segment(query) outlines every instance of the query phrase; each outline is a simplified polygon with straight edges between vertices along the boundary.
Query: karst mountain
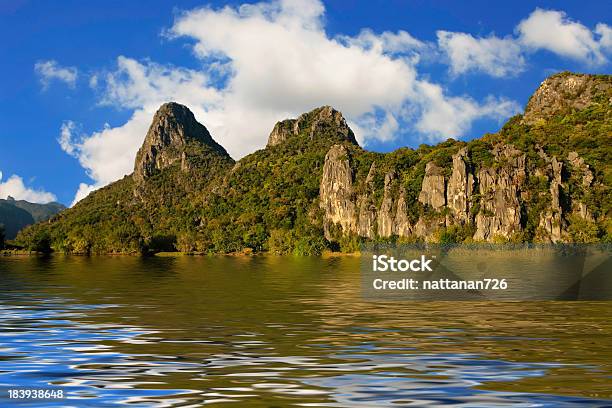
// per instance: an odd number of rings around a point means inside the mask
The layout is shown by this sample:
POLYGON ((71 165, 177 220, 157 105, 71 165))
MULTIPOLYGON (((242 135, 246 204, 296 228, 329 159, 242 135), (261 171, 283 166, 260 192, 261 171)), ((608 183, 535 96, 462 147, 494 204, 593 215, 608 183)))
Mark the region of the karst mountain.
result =
POLYGON ((366 151, 359 146, 342 113, 327 105, 274 125, 266 147, 235 162, 187 107, 172 102, 160 106, 137 155, 133 174, 90 194, 87 198, 44 223, 27 228, 17 238, 26 247, 76 253, 136 253, 162 251, 221 253, 248 251, 268 251, 276 253, 317 254, 324 250, 355 251, 365 242, 612 242, 612 76, 563 73, 547 78, 531 97, 523 114, 511 118, 499 132, 466 142, 451 139, 434 146, 421 145, 418 149, 402 148, 387 154, 366 151))

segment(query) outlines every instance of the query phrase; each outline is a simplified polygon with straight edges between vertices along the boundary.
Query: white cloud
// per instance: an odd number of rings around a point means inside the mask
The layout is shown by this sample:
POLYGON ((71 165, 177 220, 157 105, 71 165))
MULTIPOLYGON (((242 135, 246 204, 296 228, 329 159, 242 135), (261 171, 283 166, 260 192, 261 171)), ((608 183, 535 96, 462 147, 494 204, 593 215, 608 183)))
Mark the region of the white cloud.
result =
POLYGON ((430 141, 434 142, 452 135, 463 135, 469 130, 473 121, 487 117, 502 120, 520 112, 520 105, 514 101, 503 98, 488 97, 483 103, 479 103, 468 97, 446 97, 441 87, 430 83, 420 83, 419 87, 422 94, 427 96, 427 103, 421 119, 416 127, 420 131, 428 135, 430 141))
MULTIPOLYGON (((601 44, 594 37, 590 29, 578 22, 572 21, 563 11, 545 10, 538 8, 525 19, 518 24, 516 30, 519 35, 519 40, 524 46, 534 50, 541 49, 546 49, 561 56, 592 64, 602 64, 608 62, 601 50, 601 44)), ((598 33, 604 37, 604 41, 608 41, 606 25, 599 25, 598 33)))
POLYGON ((602 48, 608 52, 612 52, 612 27, 609 26, 603 23, 599 23, 596 27, 595 31, 600 37, 599 43, 602 48))
POLYGON ((525 61, 519 44, 511 38, 499 38, 493 35, 483 38, 476 38, 469 34, 456 32, 438 31, 437 35, 439 47, 446 55, 450 63, 451 74, 456 75, 462 74, 472 71, 480 71, 495 77, 513 76, 523 71, 525 67, 525 61))
POLYGON ((373 50, 378 53, 392 53, 405 54, 413 52, 418 57, 417 51, 427 48, 427 44, 415 38, 405 31, 401 30, 396 33, 386 31, 380 34, 375 33, 369 29, 363 29, 357 37, 343 36, 339 36, 337 39, 348 45, 356 46, 365 50, 373 50))
POLYGON ((57 61, 51 60, 39 61, 35 64, 34 69, 39 76, 44 89, 48 88, 51 82, 55 80, 66 83, 69 87, 74 88, 78 75, 78 70, 74 67, 63 67, 58 64, 57 61))
MULTIPOLYGON (((183 38, 194 40, 193 52, 203 65, 201 71, 120 56, 115 71, 95 74, 102 104, 135 111, 130 120, 123 125, 76 138, 61 135, 59 140, 65 151, 77 157, 94 183, 80 186, 78 198, 131 172, 135 155, 141 144, 154 111, 161 103, 173 100, 190 107, 199 121, 206 125, 215 139, 237 159, 264 145, 275 122, 326 104, 332 105, 344 113, 360 141, 390 140, 397 136, 401 123, 407 130, 421 132, 424 139, 432 141, 462 136, 476 119, 510 114, 510 101, 496 105, 486 101, 481 104, 467 97, 447 95, 441 87, 419 77, 415 66, 419 53, 431 51, 430 46, 415 39, 405 32, 375 34, 367 29, 355 37, 329 37, 324 28, 324 6, 318 0, 281 0, 219 9, 199 8, 181 14, 166 35, 174 39, 183 38), (438 109, 445 113, 436 116, 438 109)), ((66 122, 62 130, 73 131, 66 122)))
POLYGON ((136 109, 127 124, 113 128, 107 125, 101 130, 88 135, 73 135, 76 126, 73 122, 67 121, 62 125, 58 141, 65 152, 77 158, 82 167, 86 170, 87 174, 95 183, 89 184, 81 183, 72 205, 79 201, 93 191, 121 178, 133 171, 134 159, 149 126, 154 110, 136 109))
POLYGON ((16 175, 11 175, 6 181, 2 181, 3 175, 0 171, 0 198, 5 199, 10 196, 17 200, 24 200, 36 203, 46 203, 56 201, 56 196, 53 194, 48 192, 27 187, 25 185, 22 178, 16 175))
POLYGON ((94 184, 80 183, 74 198, 70 206, 72 207, 73 206, 80 201, 85 198, 92 192, 104 186, 100 184, 94 184))
POLYGON ((450 71, 454 76, 471 72, 482 72, 494 77, 514 76, 525 70, 527 54, 541 50, 547 50, 561 56, 589 64, 600 65, 609 62, 604 53, 612 52, 612 28, 600 22, 593 32, 581 23, 570 20, 563 11, 537 9, 515 27, 516 36, 509 36, 502 38, 493 35, 477 38, 468 33, 441 31, 437 32, 439 50, 445 55, 450 66, 450 71))
POLYGON ((76 124, 72 121, 65 121, 62 125, 60 131, 60 137, 58 138, 58 142, 63 150, 70 155, 74 155, 75 147, 72 141, 72 135, 76 128, 76 124))

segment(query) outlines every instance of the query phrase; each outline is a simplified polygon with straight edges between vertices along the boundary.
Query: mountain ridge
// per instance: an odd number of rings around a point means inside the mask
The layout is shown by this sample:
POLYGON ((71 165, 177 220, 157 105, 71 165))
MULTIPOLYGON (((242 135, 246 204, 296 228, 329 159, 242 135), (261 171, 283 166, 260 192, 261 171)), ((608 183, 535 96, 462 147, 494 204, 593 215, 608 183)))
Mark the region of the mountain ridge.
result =
POLYGON ((33 203, 23 200, 16 200, 10 196, 5 199, 0 199, 0 224, 4 225, 6 239, 13 239, 21 229, 36 222, 46 221, 54 215, 66 208, 62 204, 54 202, 43 204, 33 203))
POLYGON ((313 254, 325 249, 355 251, 364 240, 454 242, 587 242, 611 240, 610 211, 612 108, 612 77, 563 73, 547 78, 529 100, 525 114, 510 119, 499 132, 466 142, 451 139, 434 146, 423 145, 417 149, 402 148, 386 154, 365 151, 359 146, 340 112, 327 105, 276 124, 265 147, 235 162, 214 140, 203 125, 191 123, 192 113, 180 105, 164 104, 159 111, 170 108, 170 114, 156 115, 135 162, 135 173, 95 193, 46 224, 29 228, 19 237, 26 247, 44 238, 53 249, 68 252, 143 252, 163 250, 223 253, 247 250, 280 253, 313 254), (198 129, 196 137, 185 137, 185 129, 198 129), (184 123, 172 123, 181 117, 184 123))

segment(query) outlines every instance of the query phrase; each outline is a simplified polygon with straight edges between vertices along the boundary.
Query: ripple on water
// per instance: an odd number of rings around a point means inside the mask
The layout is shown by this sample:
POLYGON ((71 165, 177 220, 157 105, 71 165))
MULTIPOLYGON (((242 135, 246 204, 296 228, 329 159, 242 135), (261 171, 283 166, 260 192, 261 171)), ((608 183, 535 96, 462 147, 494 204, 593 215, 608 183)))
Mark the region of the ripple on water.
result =
MULTIPOLYGON (((553 358, 547 350, 536 350, 529 356, 529 345, 543 344, 560 348, 556 320, 566 329, 567 307, 514 319, 511 313, 524 313, 515 305, 513 311, 484 305, 488 313, 471 318, 469 308, 428 305, 428 320, 411 305, 393 304, 363 305, 356 295, 360 283, 341 275, 320 276, 317 261, 271 260, 280 264, 272 275, 265 260, 179 260, 162 260, 154 275, 138 268, 135 260, 108 260, 115 268, 100 266, 103 273, 90 275, 77 283, 67 271, 31 276, 11 275, 0 295, 0 387, 50 388, 64 387, 72 406, 199 406, 205 404, 243 406, 300 406, 361 407, 458 405, 467 407, 522 406, 611 406, 612 400, 561 395, 548 382, 538 387, 549 392, 507 391, 495 384, 538 384, 559 369, 575 373, 600 370, 596 378, 606 381, 611 375, 605 363, 590 365, 553 358), (221 263, 226 268, 236 262, 254 262, 239 280, 220 274, 211 279, 201 271, 221 263), (520 343, 521 358, 513 358, 509 350, 517 350, 520 343), (185 272, 192 263, 198 266, 197 271, 185 272), (28 284, 14 286, 21 279, 28 284)), ((605 334, 610 327, 593 325, 591 312, 575 317, 574 323, 605 334)), ((567 342, 572 351, 589 339, 580 339, 577 334, 567 342)), ((27 406, 67 406, 67 401, 46 401, 27 406)), ((80 259, 71 261, 95 269, 96 265, 80 259)), ((5 392, 0 397, 0 406, 8 406, 5 392)), ((332 266, 336 268, 351 260, 340 260, 332 266)), ((148 269, 157 260, 145 260, 148 269)), ((566 386, 578 396, 580 390, 566 386)))

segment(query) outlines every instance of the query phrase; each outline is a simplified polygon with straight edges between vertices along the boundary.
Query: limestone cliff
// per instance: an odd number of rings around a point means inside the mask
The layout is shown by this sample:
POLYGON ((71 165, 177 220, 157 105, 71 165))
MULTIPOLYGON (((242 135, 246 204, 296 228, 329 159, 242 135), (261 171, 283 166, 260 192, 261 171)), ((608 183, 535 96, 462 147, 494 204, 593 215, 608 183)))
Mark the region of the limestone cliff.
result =
POLYGON ((324 225, 324 232, 327 239, 331 239, 330 225, 339 225, 344 231, 351 232, 357 232, 356 215, 352 182, 352 171, 350 167, 347 148, 342 145, 334 145, 329 151, 325 158, 325 164, 323 168, 323 173, 320 191, 320 204, 325 213, 326 221, 324 225))
POLYGON ((191 152, 188 145, 192 142, 198 143, 199 147, 204 146, 221 156, 229 158, 229 156, 223 147, 214 141, 206 128, 196 120, 192 112, 186 106, 171 102, 162 105, 155 114, 143 143, 137 154, 134 169, 133 178, 138 183, 144 182, 147 178, 176 163, 180 164, 180 169, 186 172, 190 169, 191 152))
POLYGON ((510 238, 521 230, 521 208, 519 196, 525 177, 525 154, 510 145, 498 145, 493 149, 494 160, 501 166, 495 167, 482 167, 477 176, 479 186, 481 210, 476 216, 476 232, 473 239, 480 240, 490 240, 498 235, 504 238, 510 238))
POLYGON ((609 80, 598 80, 597 76, 581 74, 565 73, 561 73, 550 77, 546 79, 528 101, 523 118, 523 121, 528 124, 533 124, 540 120, 546 120, 555 114, 567 112, 573 110, 580 110, 589 106, 598 95, 606 95, 610 98, 607 103, 612 103, 612 97, 609 97, 609 90, 612 89, 612 85, 609 80))
MULTIPOLYGON (((598 181, 593 167, 571 145, 584 149, 579 143, 586 143, 575 135, 582 131, 584 118, 591 114, 590 127, 597 130, 599 139, 588 139, 593 145, 603 144, 595 156, 603 154, 604 146, 612 141, 612 112, 612 82, 609 76, 590 76, 564 73, 546 79, 530 99, 524 115, 512 121, 498 134, 468 143, 448 141, 446 151, 431 152, 427 149, 409 152, 415 161, 409 166, 402 162, 390 163, 387 157, 373 158, 366 177, 359 179, 355 165, 331 153, 326 157, 325 168, 342 168, 342 179, 336 179, 336 173, 324 171, 321 181, 320 194, 326 231, 330 231, 336 223, 344 235, 355 235, 370 239, 386 239, 394 236, 427 241, 445 239, 452 233, 455 239, 480 241, 517 241, 566 242, 585 237, 577 230, 588 228, 587 234, 595 234, 596 224, 607 222, 610 210, 603 203, 610 194, 610 188, 604 180, 598 181), (552 141, 546 129, 550 127, 570 138, 561 144, 552 141), (344 189, 341 200, 327 193, 333 185, 342 185, 344 189), (561 127, 555 121, 564 114, 566 124, 561 127), (415 190, 415 181, 421 179, 420 188, 415 190)), ((600 161, 600 172, 610 172, 610 162, 600 161)), ((334 145, 330 153, 342 148, 334 145)))
POLYGON ((330 106, 323 106, 301 115, 296 119, 289 119, 277 122, 269 136, 267 146, 270 147, 279 145, 288 140, 297 137, 301 135, 310 140, 317 138, 324 137, 329 140, 334 140, 338 142, 346 141, 353 144, 357 145, 354 133, 347 124, 345 119, 341 113, 330 106))
POLYGON ((158 110, 135 161, 134 174, 100 189, 50 221, 29 227, 17 239, 27 247, 46 231, 54 248, 69 252, 142 252, 174 250, 222 253, 241 251, 270 251, 275 253, 316 254, 325 249, 355 251, 363 241, 494 242, 612 242, 612 76, 562 73, 546 79, 528 102, 525 114, 510 119, 499 132, 468 141, 450 139, 433 146, 423 145, 416 149, 406 148, 383 154, 362 149, 341 113, 327 105, 274 125, 267 146, 234 162, 186 107, 171 102, 158 110))
POLYGON ((435 210, 438 210, 445 206, 446 202, 445 193, 445 180, 443 174, 443 169, 438 166, 433 162, 429 162, 426 166, 425 171, 425 176, 423 180, 421 192, 420 193, 418 199, 423 205, 428 205, 435 210))
MULTIPOLYGON (((537 240, 547 242, 561 242, 570 241, 567 230, 568 224, 562 202, 567 178, 574 174, 586 183, 590 180, 590 173, 583 173, 587 168, 579 165, 583 160, 574 154, 570 155, 575 163, 574 172, 564 173, 564 162, 542 153, 544 164, 540 167, 528 167, 525 153, 510 144, 499 143, 491 151, 494 161, 492 165, 482 166, 475 172, 465 161, 471 159, 468 147, 461 147, 452 157, 450 176, 445 176, 444 169, 433 162, 427 162, 418 198, 420 208, 416 222, 411 222, 404 187, 400 187, 397 172, 392 170, 385 174, 381 201, 377 204, 376 191, 372 181, 377 165, 372 163, 367 177, 362 183, 365 187, 360 195, 355 193, 355 185, 360 183, 354 176, 350 163, 348 150, 342 145, 333 146, 326 157, 320 188, 320 201, 324 216, 324 223, 327 239, 334 239, 329 232, 335 224, 345 234, 352 234, 372 239, 396 236, 433 240, 438 231, 454 226, 474 226, 470 236, 474 241, 518 240, 525 228, 525 214, 532 201, 539 197, 545 204, 539 215, 537 240), (543 179, 548 187, 545 193, 534 192, 527 181, 529 174, 543 179)), ((587 206, 576 200, 573 205, 577 214, 590 222, 594 219, 587 206)))
POLYGON ((471 200, 474 186, 474 177, 465 161, 468 157, 467 148, 462 148, 456 154, 452 156, 452 171, 451 176, 448 182, 446 202, 454 219, 460 223, 465 223, 470 221, 471 200))

